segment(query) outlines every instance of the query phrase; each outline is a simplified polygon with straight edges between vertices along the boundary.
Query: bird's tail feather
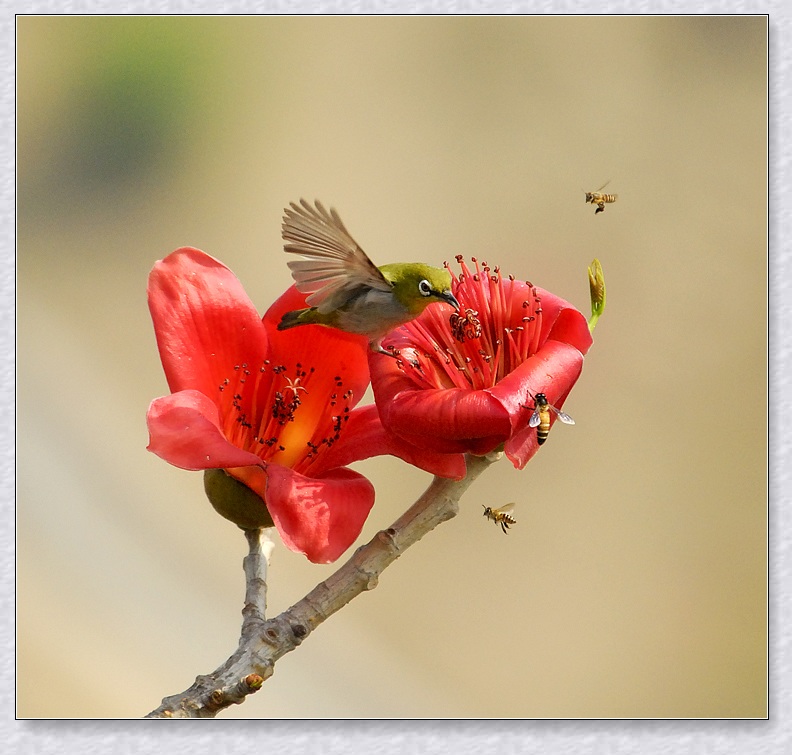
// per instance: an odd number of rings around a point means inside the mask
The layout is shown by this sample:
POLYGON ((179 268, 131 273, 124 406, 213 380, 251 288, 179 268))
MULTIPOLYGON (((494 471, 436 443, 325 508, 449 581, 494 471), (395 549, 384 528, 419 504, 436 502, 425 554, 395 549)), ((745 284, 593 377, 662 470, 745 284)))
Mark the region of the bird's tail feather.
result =
POLYGON ((307 318, 306 315, 312 311, 309 308, 285 312, 277 326, 277 330, 284 330, 304 324, 309 324, 312 320, 307 318))

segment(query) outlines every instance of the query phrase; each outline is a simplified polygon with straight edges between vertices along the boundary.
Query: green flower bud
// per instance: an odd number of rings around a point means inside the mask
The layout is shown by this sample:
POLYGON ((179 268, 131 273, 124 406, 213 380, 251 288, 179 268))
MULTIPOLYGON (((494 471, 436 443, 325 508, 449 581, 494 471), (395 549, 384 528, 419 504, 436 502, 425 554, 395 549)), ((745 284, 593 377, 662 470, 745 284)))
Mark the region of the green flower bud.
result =
POLYGON ((604 280, 604 275, 599 261, 596 257, 588 269, 590 288, 592 315, 589 321, 589 330, 593 331, 597 321, 604 310, 606 301, 606 292, 604 280))
POLYGON ((244 530, 274 527, 273 521, 263 500, 245 485, 229 475, 222 469, 205 469, 204 474, 204 486, 206 494, 213 507, 219 514, 244 530))

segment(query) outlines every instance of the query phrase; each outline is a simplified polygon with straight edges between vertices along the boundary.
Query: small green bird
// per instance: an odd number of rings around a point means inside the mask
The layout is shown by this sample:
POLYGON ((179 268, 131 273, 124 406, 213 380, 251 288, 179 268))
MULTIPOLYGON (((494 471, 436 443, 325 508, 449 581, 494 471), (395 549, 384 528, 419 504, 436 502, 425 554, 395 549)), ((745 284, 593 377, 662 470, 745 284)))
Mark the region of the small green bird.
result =
POLYGON ((382 348, 381 341, 390 331, 420 315, 426 307, 435 302, 448 303, 458 311, 460 306, 451 291, 451 277, 449 271, 420 263, 393 263, 377 268, 348 232, 336 211, 331 208, 328 212, 318 200, 313 207, 302 198, 299 206, 292 202, 285 210, 282 229, 286 252, 302 255, 305 259, 288 263, 298 291, 307 295, 308 308, 290 311, 284 314, 278 326, 279 331, 306 324, 319 324, 368 337, 372 350, 393 356, 393 353, 382 348))

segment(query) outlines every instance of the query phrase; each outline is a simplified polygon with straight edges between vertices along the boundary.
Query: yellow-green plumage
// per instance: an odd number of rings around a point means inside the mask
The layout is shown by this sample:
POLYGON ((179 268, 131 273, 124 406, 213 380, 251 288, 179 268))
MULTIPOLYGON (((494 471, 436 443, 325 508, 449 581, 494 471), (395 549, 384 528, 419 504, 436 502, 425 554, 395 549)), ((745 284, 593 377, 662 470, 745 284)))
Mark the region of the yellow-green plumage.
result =
POLYGON ((314 324, 318 324, 335 327, 336 313, 320 314, 316 308, 306 308, 304 309, 290 311, 285 313, 278 325, 278 330, 284 330, 301 325, 314 324))
POLYGON ((449 271, 420 263, 391 263, 378 268, 385 278, 392 284, 394 297, 414 316, 418 316, 428 305, 438 301, 444 301, 451 304, 448 298, 443 292, 451 293, 451 277, 449 271), (421 295, 419 286, 423 280, 430 284, 432 292, 429 296, 421 295))
POLYGON ((335 210, 328 211, 317 201, 314 207, 302 199, 299 206, 293 203, 285 211, 283 230, 286 251, 301 255, 303 260, 288 262, 298 290, 307 295, 308 308, 286 312, 278 326, 280 330, 307 324, 319 324, 367 336, 375 350, 381 351, 380 341, 388 332, 419 315, 429 304, 444 301, 459 310, 459 305, 451 291, 451 276, 447 270, 420 263, 393 263, 377 268, 350 235, 335 210))
POLYGON ((282 317, 277 326, 277 330, 286 330, 297 326, 309 324, 317 324, 317 310, 310 308, 288 311, 282 317))

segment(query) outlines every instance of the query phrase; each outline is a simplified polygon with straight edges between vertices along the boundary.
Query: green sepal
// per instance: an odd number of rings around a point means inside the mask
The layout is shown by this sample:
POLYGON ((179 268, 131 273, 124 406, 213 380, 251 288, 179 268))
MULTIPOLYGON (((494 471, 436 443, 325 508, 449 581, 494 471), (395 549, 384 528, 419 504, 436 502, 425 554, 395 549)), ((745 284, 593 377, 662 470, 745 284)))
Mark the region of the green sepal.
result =
POLYGON ((222 516, 243 529, 248 530, 273 527, 274 523, 263 500, 245 485, 231 476, 224 469, 205 469, 204 474, 204 488, 207 496, 214 509, 222 516))

